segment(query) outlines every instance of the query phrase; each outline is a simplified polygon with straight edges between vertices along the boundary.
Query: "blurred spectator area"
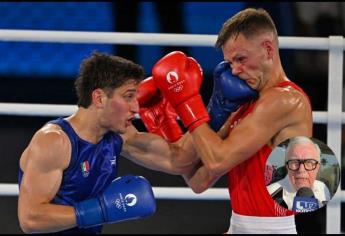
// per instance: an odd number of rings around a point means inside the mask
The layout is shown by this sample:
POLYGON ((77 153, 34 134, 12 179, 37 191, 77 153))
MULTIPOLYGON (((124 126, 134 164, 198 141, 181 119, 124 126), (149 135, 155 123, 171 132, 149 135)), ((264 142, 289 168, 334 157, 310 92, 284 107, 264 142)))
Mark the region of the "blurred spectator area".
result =
MULTIPOLYGON (((26 2, 1 2, 0 7, 1 20, 0 29, 50 30, 69 31, 117 32, 116 14, 126 14, 135 19, 124 23, 125 27, 121 27, 121 32, 129 32, 134 30, 136 32, 161 33, 162 26, 159 22, 165 22, 167 18, 182 17, 182 29, 175 29, 173 33, 208 34, 217 34, 223 22, 230 16, 243 8, 243 3, 211 3, 183 2, 181 11, 182 15, 177 17, 172 11, 168 14, 158 14, 156 3, 152 2, 137 2, 130 5, 137 4, 137 12, 131 7, 120 9, 121 5, 117 6, 116 2, 26 2)), ((117 54, 116 45, 104 44, 40 43, 17 42, 0 42, 2 57, 7 59, 0 62, 0 76, 24 77, 57 78, 74 79, 78 72, 80 62, 94 50, 117 54)), ((211 72, 216 64, 222 60, 221 52, 216 50, 212 47, 193 47, 190 51, 191 55, 197 59, 203 67, 206 73, 211 72)), ((147 74, 150 74, 152 66, 163 54, 162 46, 149 46, 139 45, 137 51, 136 62, 144 66, 147 74)))

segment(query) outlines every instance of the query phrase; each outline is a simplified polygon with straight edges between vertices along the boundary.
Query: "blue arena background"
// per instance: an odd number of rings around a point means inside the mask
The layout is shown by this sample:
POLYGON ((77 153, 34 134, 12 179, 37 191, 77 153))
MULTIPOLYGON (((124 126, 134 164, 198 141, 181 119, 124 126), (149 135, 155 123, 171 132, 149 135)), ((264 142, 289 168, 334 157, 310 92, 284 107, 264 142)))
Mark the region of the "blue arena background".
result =
MULTIPOLYGON (((113 8, 113 3, 107 2, 3 2, 0 5, 0 29, 50 30, 79 31, 93 31, 116 32, 115 21, 115 12, 113 8)), ((104 44, 87 44, 53 43, 7 42, 0 42, 1 59, 0 66, 0 77, 53 78, 74 79, 78 73, 80 61, 94 50, 116 54, 116 45, 104 44)), ((183 2, 183 15, 185 31, 191 34, 217 34, 221 27, 223 22, 239 10, 243 9, 244 5, 242 2, 221 3, 193 2, 183 2)), ((159 22, 155 8, 155 3, 149 2, 139 2, 139 9, 138 32, 150 32, 159 33, 159 22)), ((213 47, 189 47, 189 53, 198 60, 206 73, 210 73, 213 69, 222 59, 222 53, 213 47)), ((162 46, 138 46, 137 62, 143 65, 147 74, 151 73, 152 66, 163 55, 162 46)))

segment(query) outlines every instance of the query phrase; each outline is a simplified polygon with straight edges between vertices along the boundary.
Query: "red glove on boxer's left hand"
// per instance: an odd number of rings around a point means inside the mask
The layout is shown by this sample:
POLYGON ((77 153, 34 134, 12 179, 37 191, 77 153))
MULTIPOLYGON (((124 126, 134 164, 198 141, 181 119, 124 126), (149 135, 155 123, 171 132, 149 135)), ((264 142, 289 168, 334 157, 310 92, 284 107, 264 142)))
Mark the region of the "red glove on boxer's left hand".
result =
POLYGON ((210 119, 199 91, 203 77, 201 68, 197 61, 191 57, 187 57, 183 52, 175 51, 168 54, 158 61, 154 66, 152 71, 153 79, 156 85, 161 91, 163 95, 171 104, 184 124, 190 132, 200 125, 206 122, 210 119))
POLYGON ((161 136, 165 139, 170 142, 175 142, 181 137, 183 133, 177 121, 177 115, 169 102, 163 97, 161 93, 156 86, 151 76, 141 82, 139 85, 137 98, 140 106, 139 111, 140 116, 145 126, 150 133, 154 133, 161 136))

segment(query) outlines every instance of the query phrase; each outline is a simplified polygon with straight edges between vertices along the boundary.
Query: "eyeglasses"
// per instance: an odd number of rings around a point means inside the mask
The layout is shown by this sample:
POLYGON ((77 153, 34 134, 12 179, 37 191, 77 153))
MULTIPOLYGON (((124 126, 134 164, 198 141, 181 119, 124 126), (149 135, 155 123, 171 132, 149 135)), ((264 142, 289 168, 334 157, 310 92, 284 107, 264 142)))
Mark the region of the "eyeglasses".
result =
POLYGON ((306 159, 302 160, 296 159, 297 160, 292 160, 286 161, 286 164, 289 170, 296 171, 298 171, 300 167, 300 164, 303 163, 305 169, 308 171, 314 170, 319 162, 317 160, 311 159, 306 159))

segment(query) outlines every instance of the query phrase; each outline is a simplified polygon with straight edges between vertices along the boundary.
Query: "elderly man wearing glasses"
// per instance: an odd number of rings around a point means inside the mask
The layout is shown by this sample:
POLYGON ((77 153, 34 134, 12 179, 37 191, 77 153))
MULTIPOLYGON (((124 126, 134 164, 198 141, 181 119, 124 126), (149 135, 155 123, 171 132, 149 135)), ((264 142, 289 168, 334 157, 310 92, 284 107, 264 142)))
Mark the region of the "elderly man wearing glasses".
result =
POLYGON ((310 188, 314 196, 318 201, 319 208, 325 205, 330 199, 330 193, 328 187, 322 182, 316 179, 320 166, 320 160, 321 152, 319 146, 310 139, 309 137, 299 136, 290 139, 286 150, 285 161, 285 165, 288 174, 284 178, 277 182, 270 184, 267 188, 272 197, 281 205, 291 210, 293 206, 294 197, 295 197, 298 190, 302 188, 310 188))

